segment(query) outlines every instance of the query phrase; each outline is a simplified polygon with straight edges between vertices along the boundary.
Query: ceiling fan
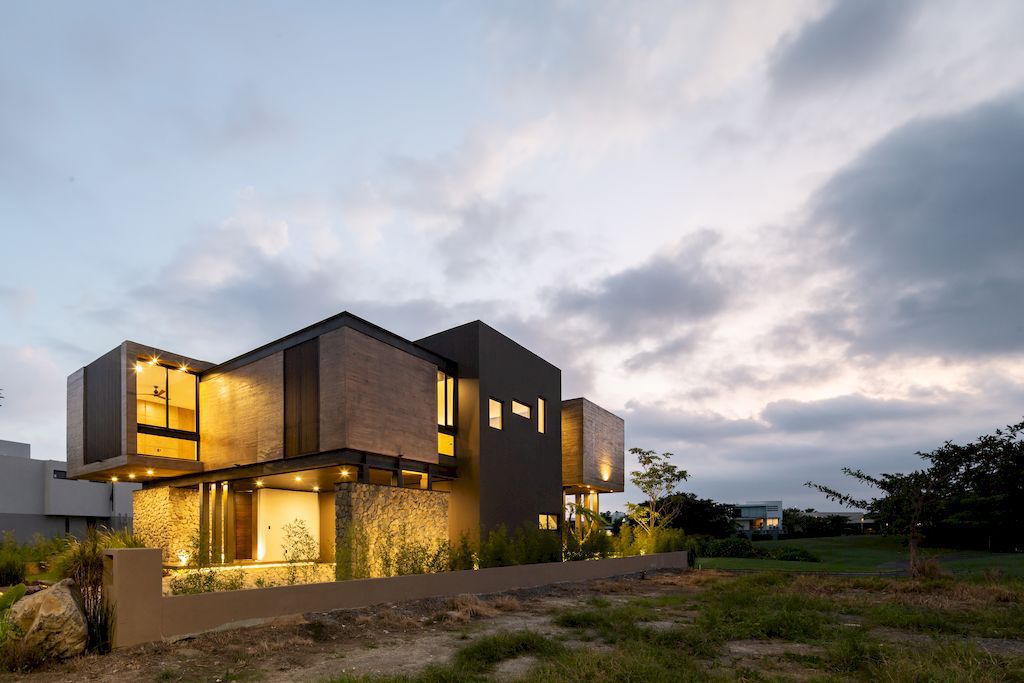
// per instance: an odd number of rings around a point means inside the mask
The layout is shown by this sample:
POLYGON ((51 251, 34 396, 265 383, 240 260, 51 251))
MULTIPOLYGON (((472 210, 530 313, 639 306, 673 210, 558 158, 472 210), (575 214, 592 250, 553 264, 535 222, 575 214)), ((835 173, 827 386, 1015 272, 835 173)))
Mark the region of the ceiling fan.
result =
POLYGON ((154 385, 152 396, 158 398, 166 398, 166 389, 159 388, 159 385, 154 385))

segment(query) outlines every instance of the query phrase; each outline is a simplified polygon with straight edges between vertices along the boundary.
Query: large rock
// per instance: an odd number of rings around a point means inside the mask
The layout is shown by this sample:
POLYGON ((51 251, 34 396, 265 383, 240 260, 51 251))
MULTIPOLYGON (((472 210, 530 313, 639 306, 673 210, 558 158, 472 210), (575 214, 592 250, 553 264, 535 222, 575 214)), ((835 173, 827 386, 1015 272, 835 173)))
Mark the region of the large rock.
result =
POLYGON ((80 593, 73 580, 65 579, 47 589, 24 597, 12 606, 8 618, 23 636, 24 645, 34 650, 43 658, 65 658, 81 654, 87 646, 88 631, 80 593))

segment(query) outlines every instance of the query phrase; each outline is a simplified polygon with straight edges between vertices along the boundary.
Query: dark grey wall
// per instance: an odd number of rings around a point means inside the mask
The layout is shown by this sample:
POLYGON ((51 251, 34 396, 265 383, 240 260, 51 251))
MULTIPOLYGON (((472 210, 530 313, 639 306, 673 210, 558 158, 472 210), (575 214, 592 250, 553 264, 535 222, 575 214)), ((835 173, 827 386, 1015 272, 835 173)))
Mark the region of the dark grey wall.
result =
POLYGON ((482 322, 476 321, 416 342, 457 362, 459 366, 459 416, 457 450, 459 476, 453 487, 452 514, 459 515, 459 498, 473 496, 468 486, 476 486, 478 495, 478 525, 484 535, 500 524, 512 531, 524 523, 536 529, 539 513, 555 514, 561 519, 562 504, 561 481, 561 374, 559 369, 482 322), (503 430, 488 427, 488 402, 491 397, 504 402, 503 430), (537 430, 537 397, 547 400, 547 423, 544 435, 537 430), (513 398, 532 407, 530 420, 511 413, 513 398))
POLYGON ((109 526, 112 521, 108 518, 97 518, 48 516, 40 515, 0 513, 0 532, 12 531, 16 542, 25 543, 32 541, 33 535, 37 533, 47 538, 65 535, 66 530, 77 537, 84 538, 90 518, 97 524, 109 526))
POLYGON ((85 446, 84 463, 89 464, 121 455, 122 371, 120 346, 105 354, 86 366, 85 381, 85 446))

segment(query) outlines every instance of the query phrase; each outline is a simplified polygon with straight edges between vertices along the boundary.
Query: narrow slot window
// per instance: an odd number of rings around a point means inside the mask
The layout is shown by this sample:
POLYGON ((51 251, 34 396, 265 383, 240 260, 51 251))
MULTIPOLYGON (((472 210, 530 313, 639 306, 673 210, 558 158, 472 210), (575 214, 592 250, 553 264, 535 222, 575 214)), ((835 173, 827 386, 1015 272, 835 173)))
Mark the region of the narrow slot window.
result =
POLYGON ((542 434, 545 433, 546 407, 546 402, 544 398, 538 398, 537 409, 537 417, 538 421, 537 424, 538 432, 542 434))
POLYGON ((489 427, 501 430, 503 427, 502 418, 503 408, 503 404, 500 400, 493 399, 489 399, 489 427))
POLYGON ((528 419, 531 417, 531 406, 528 405, 515 400, 511 402, 512 413, 521 417, 528 419))

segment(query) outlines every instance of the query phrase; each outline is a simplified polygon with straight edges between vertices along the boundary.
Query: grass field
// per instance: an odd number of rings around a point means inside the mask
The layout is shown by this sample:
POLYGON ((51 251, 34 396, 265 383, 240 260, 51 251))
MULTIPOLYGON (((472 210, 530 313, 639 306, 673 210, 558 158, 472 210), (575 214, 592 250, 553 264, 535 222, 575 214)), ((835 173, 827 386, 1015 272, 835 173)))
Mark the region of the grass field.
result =
POLYGON ((705 571, 663 579, 675 588, 657 596, 632 597, 612 594, 592 597, 580 606, 557 609, 552 616, 557 632, 513 631, 478 636, 454 653, 449 664, 432 666, 412 676, 341 676, 335 683, 359 681, 462 682, 500 679, 545 683, 556 681, 767 681, 790 680, 841 681, 1024 681, 1024 583, 1017 579, 948 579, 921 581, 907 579, 826 577, 771 573, 737 576, 705 571))
MULTIPOLYGON (((871 535, 756 542, 756 547, 769 549, 775 547, 792 546, 804 548, 821 558, 821 563, 733 558, 699 558, 698 563, 702 568, 721 569, 868 573, 894 571, 904 567, 908 557, 905 542, 899 537, 871 535)), ((928 548, 923 548, 922 556, 935 558, 948 571, 958 574, 979 574, 995 568, 1010 576, 1024 577, 1024 554, 1008 554, 928 548)))

